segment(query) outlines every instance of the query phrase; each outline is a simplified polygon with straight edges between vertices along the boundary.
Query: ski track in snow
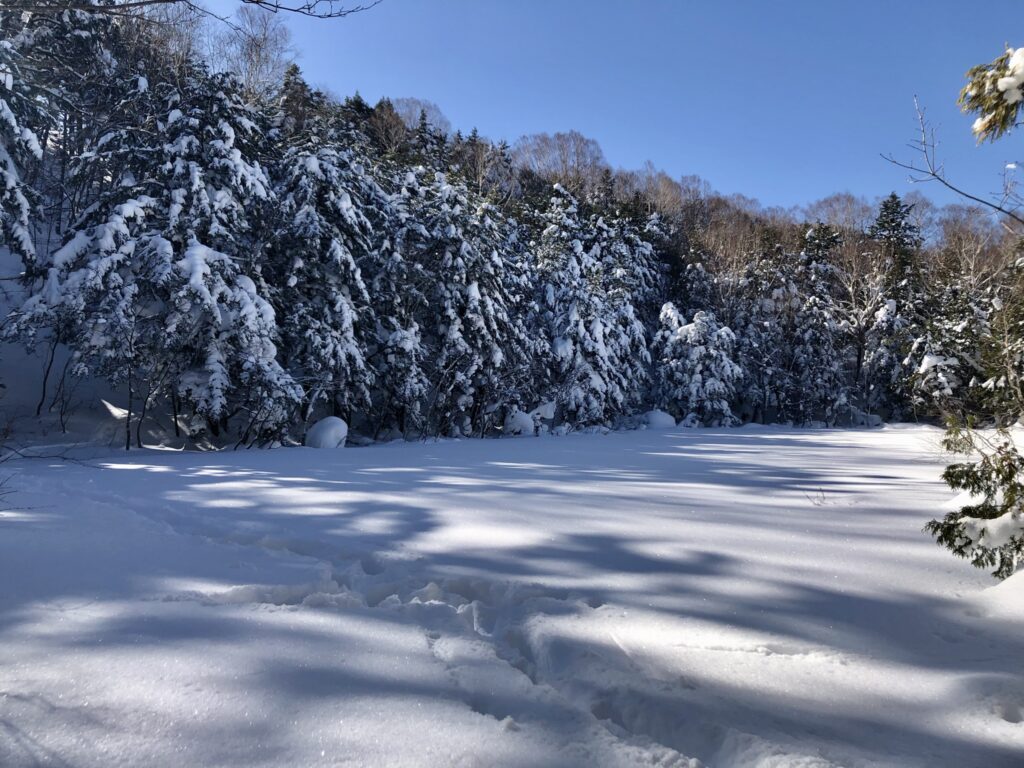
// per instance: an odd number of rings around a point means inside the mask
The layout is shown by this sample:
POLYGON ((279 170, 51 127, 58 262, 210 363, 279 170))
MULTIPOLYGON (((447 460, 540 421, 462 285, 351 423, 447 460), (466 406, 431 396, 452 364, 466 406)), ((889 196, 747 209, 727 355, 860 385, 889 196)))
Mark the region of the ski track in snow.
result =
POLYGON ((937 548, 919 529, 945 499, 936 432, 922 427, 842 432, 750 428, 380 446, 361 450, 184 454, 153 451, 90 458, 87 465, 15 462, 20 504, 0 517, 0 679, 0 765, 208 764, 213 765, 517 765, 799 766, 1024 766, 1023 617, 994 616, 975 597, 991 581, 937 548))

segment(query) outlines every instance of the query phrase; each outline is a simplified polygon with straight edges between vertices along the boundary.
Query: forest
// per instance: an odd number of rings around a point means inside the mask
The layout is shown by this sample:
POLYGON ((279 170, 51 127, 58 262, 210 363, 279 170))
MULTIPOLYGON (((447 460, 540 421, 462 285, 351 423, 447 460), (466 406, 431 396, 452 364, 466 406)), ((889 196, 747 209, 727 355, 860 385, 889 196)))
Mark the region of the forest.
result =
MULTIPOLYGON (((438 106, 415 98, 383 99, 371 106, 357 94, 341 97, 310 87, 291 56, 286 23, 257 5, 244 7, 236 24, 213 30, 190 5, 160 4, 129 13, 107 0, 0 7, 0 166, 3 246, 20 261, 21 273, 4 275, 10 310, 3 319, 2 336, 42 360, 39 404, 66 425, 91 380, 112 385, 126 410, 124 448, 143 447, 143 424, 201 446, 298 444, 318 417, 337 415, 362 441, 617 429, 640 425, 656 410, 688 426, 763 424, 866 426, 903 421, 952 424, 951 447, 978 447, 969 426, 1007 427, 1020 413, 1024 346, 1019 221, 1009 205, 973 202, 937 207, 919 193, 869 201, 841 192, 797 210, 772 209, 741 196, 719 194, 698 177, 672 178, 652 165, 635 172, 610 167, 597 142, 573 131, 525 136, 511 144, 452 129, 438 106)), ((1009 54, 974 71, 961 99, 981 140, 998 138, 1015 121, 1022 57, 1009 54)), ((1008 575, 1024 540, 1016 535, 1003 559, 967 540, 958 516, 934 527, 947 544, 1008 575)), ((999 471, 955 464, 951 482, 976 491, 999 471)), ((999 441, 992 462, 1018 462, 1008 443, 999 441)), ((993 498, 981 517, 1001 517, 1008 508, 993 498)))

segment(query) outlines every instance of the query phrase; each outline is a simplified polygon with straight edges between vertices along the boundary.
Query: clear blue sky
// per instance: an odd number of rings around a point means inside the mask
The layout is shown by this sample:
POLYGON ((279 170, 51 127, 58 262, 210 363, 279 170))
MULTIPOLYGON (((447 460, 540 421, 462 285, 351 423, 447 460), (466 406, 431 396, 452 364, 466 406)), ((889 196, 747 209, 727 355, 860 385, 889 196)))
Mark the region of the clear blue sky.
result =
MULTIPOLYGON (((385 0, 371 10, 339 20, 288 19, 307 79, 342 96, 358 91, 372 103, 382 96, 415 96, 436 102, 456 127, 511 141, 525 133, 575 129, 598 140, 612 166, 633 168, 649 160, 672 175, 699 174, 724 193, 741 192, 770 205, 796 205, 843 190, 870 196, 910 190, 905 173, 888 165, 878 154, 889 151, 910 159, 906 145, 916 131, 913 98, 917 94, 937 129, 949 175, 977 192, 998 190, 1002 165, 1017 156, 1019 140, 1014 135, 991 147, 977 148, 969 131, 971 119, 959 113, 954 102, 968 67, 997 57, 1005 43, 1024 45, 1024 30, 999 21, 1020 17, 1021 1, 988 0, 983 9, 968 0, 900 1, 758 0, 385 0)), ((951 197, 917 186, 941 203, 951 197)), ((215 0, 213 7, 230 7, 230 0, 215 0)))

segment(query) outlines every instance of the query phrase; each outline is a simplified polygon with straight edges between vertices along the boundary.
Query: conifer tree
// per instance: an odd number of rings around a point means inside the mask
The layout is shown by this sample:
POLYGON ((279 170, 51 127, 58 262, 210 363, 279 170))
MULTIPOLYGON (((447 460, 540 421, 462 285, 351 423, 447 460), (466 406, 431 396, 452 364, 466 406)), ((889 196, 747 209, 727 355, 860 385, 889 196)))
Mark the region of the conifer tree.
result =
POLYGON ((739 422, 731 409, 737 395, 737 386, 742 378, 742 370, 735 360, 735 337, 729 328, 720 326, 713 312, 697 311, 689 324, 672 303, 663 305, 660 316, 660 329, 654 340, 654 349, 659 406, 670 413, 687 426, 731 426, 739 422))
POLYGON ((32 126, 43 124, 43 118, 39 105, 21 71, 20 62, 21 55, 13 40, 0 40, 0 247, 6 247, 19 256, 27 267, 33 266, 35 261, 35 248, 33 236, 38 201, 35 192, 23 180, 25 171, 29 165, 42 160, 42 149, 32 126))
POLYGON ((794 421, 799 424, 820 420, 833 425, 849 405, 849 389, 845 377, 847 351, 845 347, 835 302, 837 271, 832 261, 833 252, 840 242, 840 234, 826 225, 818 224, 807 230, 794 279, 799 302, 794 321, 793 350, 794 392, 790 399, 794 421))
POLYGON ((623 255, 610 252, 606 263, 600 236, 609 234, 605 227, 586 227, 582 224, 576 199, 556 185, 547 210, 541 218, 541 233, 536 247, 541 293, 540 303, 552 350, 553 364, 549 385, 555 401, 567 421, 575 427, 607 424, 637 408, 637 390, 629 379, 630 375, 638 375, 638 366, 647 365, 647 351, 638 351, 643 335, 627 293, 628 276, 618 271, 622 266, 615 261, 623 255))
POLYGON ((368 410, 373 375, 367 358, 375 340, 377 320, 361 269, 375 269, 378 237, 375 228, 387 224, 390 207, 385 194, 342 143, 315 135, 288 149, 279 163, 280 175, 276 188, 281 223, 268 246, 263 274, 279 322, 283 363, 304 391, 303 419, 308 418, 319 402, 326 401, 332 414, 351 420, 353 413, 368 410))
POLYGON ((917 256, 921 241, 918 229, 910 220, 911 205, 905 204, 894 192, 882 202, 877 217, 867 233, 878 246, 881 263, 881 304, 868 334, 868 346, 864 360, 865 375, 868 385, 868 405, 871 410, 881 409, 894 418, 900 418, 910 405, 912 397, 907 384, 912 374, 912 363, 909 356, 920 333, 924 306, 923 278, 917 256))
POLYGON ((419 225, 418 258, 431 276, 428 298, 432 318, 423 318, 418 327, 430 331, 435 351, 432 381, 434 388, 431 416, 439 432, 449 434, 482 434, 500 407, 521 401, 517 386, 528 368, 530 344, 519 306, 529 293, 529 280, 522 260, 517 258, 517 238, 497 209, 479 200, 462 185, 452 183, 444 174, 436 173, 422 185, 416 183, 410 211, 419 225))
POLYGON ((239 438, 255 440, 282 428, 298 395, 294 384, 277 362, 275 315, 270 304, 257 288, 257 235, 254 224, 272 197, 262 167, 248 158, 249 142, 259 133, 252 116, 239 100, 231 78, 193 67, 183 85, 161 81, 141 90, 137 76, 122 77, 120 108, 135 110, 137 125, 153 125, 154 131, 116 131, 98 140, 99 151, 82 156, 79 163, 109 165, 111 155, 121 164, 117 181, 70 230, 63 246, 45 261, 45 284, 26 302, 17 320, 22 330, 39 323, 54 326, 76 354, 79 374, 94 373, 126 387, 130 423, 134 406, 143 410, 160 395, 185 400, 210 431, 220 434, 233 414, 244 413, 239 438), (148 135, 152 144, 139 145, 148 135), (159 113, 146 116, 151 106, 159 113))

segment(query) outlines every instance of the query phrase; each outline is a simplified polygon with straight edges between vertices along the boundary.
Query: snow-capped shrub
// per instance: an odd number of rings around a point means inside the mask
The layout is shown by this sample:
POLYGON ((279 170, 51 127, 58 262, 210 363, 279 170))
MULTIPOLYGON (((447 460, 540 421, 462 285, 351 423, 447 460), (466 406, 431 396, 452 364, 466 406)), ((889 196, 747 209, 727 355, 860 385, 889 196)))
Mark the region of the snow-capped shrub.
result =
POLYGON ((348 433, 348 426, 345 421, 338 417, 330 416, 318 421, 307 430, 304 444, 308 447, 325 449, 344 448, 348 433))
POLYGON ((655 409, 644 414, 644 421, 649 429, 671 429, 676 427, 676 421, 671 414, 661 410, 655 409))
POLYGON ((503 432, 508 435, 533 436, 535 430, 535 425, 533 417, 528 413, 522 411, 517 408, 512 408, 504 419, 503 432))

